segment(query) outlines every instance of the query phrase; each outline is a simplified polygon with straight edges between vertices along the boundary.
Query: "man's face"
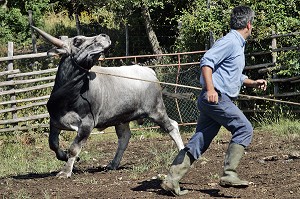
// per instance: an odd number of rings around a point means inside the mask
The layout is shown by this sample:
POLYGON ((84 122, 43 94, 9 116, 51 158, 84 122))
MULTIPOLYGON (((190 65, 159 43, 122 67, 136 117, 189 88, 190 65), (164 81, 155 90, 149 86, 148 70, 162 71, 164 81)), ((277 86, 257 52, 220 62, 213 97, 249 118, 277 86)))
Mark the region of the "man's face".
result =
POLYGON ((248 37, 247 37, 248 39, 251 35, 253 27, 253 24, 250 20, 247 25, 248 33, 248 37))

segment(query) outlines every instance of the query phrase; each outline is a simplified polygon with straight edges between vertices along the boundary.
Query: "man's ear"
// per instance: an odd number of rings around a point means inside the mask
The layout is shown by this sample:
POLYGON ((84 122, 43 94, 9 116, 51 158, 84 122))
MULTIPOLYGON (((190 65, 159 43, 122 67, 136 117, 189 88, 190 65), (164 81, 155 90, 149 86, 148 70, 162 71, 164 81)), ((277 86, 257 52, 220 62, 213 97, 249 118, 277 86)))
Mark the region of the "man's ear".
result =
POLYGON ((63 55, 68 53, 66 49, 58 48, 54 48, 50 50, 47 52, 48 57, 49 56, 58 56, 63 55))
POLYGON ((247 26, 246 25, 247 29, 249 29, 250 30, 252 25, 250 21, 248 21, 247 26))

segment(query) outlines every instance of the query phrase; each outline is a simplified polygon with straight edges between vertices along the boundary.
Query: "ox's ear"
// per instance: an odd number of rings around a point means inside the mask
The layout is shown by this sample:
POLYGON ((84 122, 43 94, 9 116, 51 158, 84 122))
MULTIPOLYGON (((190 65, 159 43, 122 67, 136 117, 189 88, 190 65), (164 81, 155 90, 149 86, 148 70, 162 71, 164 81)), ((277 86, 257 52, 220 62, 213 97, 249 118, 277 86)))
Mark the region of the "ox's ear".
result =
POLYGON ((47 52, 48 57, 49 56, 58 56, 68 54, 68 51, 66 49, 58 48, 54 48, 52 49, 47 52))

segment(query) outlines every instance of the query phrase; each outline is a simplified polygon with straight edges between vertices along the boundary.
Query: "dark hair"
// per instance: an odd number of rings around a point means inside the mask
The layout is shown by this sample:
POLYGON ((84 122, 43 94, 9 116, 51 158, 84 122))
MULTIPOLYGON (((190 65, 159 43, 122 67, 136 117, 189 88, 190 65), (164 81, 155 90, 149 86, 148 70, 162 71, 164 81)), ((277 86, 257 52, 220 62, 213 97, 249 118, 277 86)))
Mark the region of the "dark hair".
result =
POLYGON ((254 18, 254 12, 250 7, 246 6, 236 6, 232 11, 230 21, 230 28, 235 30, 242 29, 246 27, 248 22, 252 23, 254 18))

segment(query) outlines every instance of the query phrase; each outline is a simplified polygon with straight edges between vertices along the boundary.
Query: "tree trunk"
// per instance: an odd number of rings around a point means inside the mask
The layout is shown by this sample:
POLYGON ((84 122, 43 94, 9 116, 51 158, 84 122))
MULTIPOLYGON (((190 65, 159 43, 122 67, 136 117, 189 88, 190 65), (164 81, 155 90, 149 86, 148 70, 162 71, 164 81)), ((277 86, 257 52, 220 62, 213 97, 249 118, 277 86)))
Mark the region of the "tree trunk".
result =
POLYGON ((1 8, 6 9, 7 9, 7 0, 0 0, 0 2, 1 8))
MULTIPOLYGON (((162 50, 158 41, 155 31, 154 31, 152 26, 152 22, 149 10, 147 6, 148 5, 142 4, 141 8, 142 10, 142 14, 144 21, 145 26, 147 35, 152 48, 154 54, 162 54, 162 50)), ((161 57, 157 57, 158 61, 162 58, 161 57)))
POLYGON ((77 11, 75 14, 75 18, 76 24, 77 35, 80 35, 81 34, 80 25, 79 15, 77 11))

